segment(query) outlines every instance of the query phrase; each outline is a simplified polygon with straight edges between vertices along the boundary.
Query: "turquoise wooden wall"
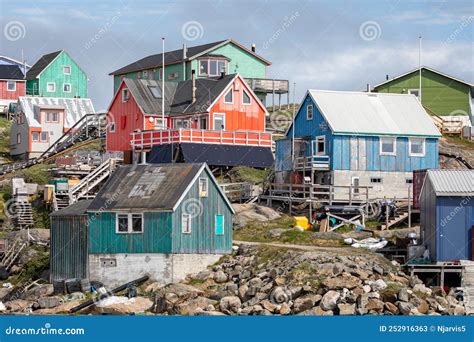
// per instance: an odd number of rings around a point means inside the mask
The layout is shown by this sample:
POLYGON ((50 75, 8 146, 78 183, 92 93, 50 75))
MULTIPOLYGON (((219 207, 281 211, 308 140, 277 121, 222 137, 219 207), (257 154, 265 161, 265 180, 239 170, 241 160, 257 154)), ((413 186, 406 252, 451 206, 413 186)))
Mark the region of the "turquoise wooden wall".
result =
POLYGON ((93 254, 106 253, 227 253, 231 251, 232 245, 232 214, 231 210, 218 190, 217 186, 211 180, 206 170, 201 176, 209 179, 209 197, 199 198, 198 193, 198 182, 192 185, 191 189, 175 212, 150 212, 144 213, 144 232, 136 234, 116 234, 116 214, 112 212, 103 212, 97 215, 89 213, 90 224, 89 229, 89 252, 93 254), (181 223, 183 212, 191 213, 199 213, 192 218, 192 230, 190 234, 183 234, 181 223), (215 235, 215 215, 224 215, 224 235, 215 235))
MULTIPOLYGON (((82 98, 87 98, 87 76, 83 70, 79 66, 65 51, 62 51, 41 73, 38 77, 39 79, 39 83, 36 87, 37 93, 33 94, 48 97, 73 98, 74 96, 78 96, 82 98), (47 92, 47 83, 54 82, 56 85, 56 92, 47 92), (71 84, 71 92, 63 92, 63 83, 67 83, 71 84), (70 75, 65 75, 63 72, 63 66, 71 66, 71 71, 70 75)), ((32 90, 36 81, 34 80, 27 81, 27 89, 32 90)))
POLYGON ((116 234, 116 214, 112 212, 102 212, 96 216, 94 213, 89 213, 90 224, 89 227, 89 252, 93 254, 110 253, 167 253, 171 252, 171 237, 172 213, 165 212, 157 213, 148 212, 144 214, 144 232, 136 234, 116 234))
POLYGON ((173 244, 172 253, 226 253, 231 251, 232 245, 232 214, 230 209, 215 184, 211 182, 209 175, 205 169, 199 178, 208 178, 209 192, 208 197, 199 198, 198 187, 198 181, 194 184, 174 214, 172 237, 173 244), (192 217, 192 234, 182 234, 181 223, 182 213, 186 212, 191 213, 193 208, 199 208, 201 213, 192 217), (224 235, 215 235, 215 215, 224 215, 224 235))

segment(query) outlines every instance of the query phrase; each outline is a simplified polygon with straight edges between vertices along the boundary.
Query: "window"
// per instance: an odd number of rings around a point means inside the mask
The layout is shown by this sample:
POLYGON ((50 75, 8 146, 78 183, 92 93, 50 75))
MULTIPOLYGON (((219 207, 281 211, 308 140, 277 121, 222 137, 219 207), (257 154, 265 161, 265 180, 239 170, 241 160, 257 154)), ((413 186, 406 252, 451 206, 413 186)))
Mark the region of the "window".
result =
POLYGON ((159 75, 157 77, 158 80, 162 80, 162 76, 163 68, 159 68, 158 70, 154 69, 153 71, 155 75, 159 75))
POLYGON ((162 118, 155 118, 154 121, 154 125, 155 129, 164 129, 166 128, 164 124, 164 122, 162 118))
POLYGON ((225 114, 214 114, 214 130, 219 131, 221 131, 225 130, 225 114))
POLYGON ((245 104, 251 104, 251 99, 249 94, 244 90, 242 92, 242 103, 245 104))
POLYGON ((59 122, 59 113, 55 112, 46 112, 46 123, 55 123, 59 122))
POLYGON ((226 94, 224 98, 224 103, 227 103, 232 104, 233 102, 233 89, 231 88, 226 94))
POLYGON ((143 233, 143 213, 131 213, 127 214, 116 214, 116 233, 143 233))
POLYGON ((202 197, 207 197, 208 195, 208 179, 206 178, 200 178, 199 181, 199 196, 202 197))
POLYGON ((199 76, 218 76, 222 73, 226 73, 227 60, 217 59, 202 59, 200 60, 199 61, 199 73, 198 71, 199 76))
POLYGON ((71 73, 71 67, 69 66, 63 66, 63 74, 66 75, 70 75, 71 73))
POLYGON ((370 183, 373 184, 378 184, 382 183, 382 178, 378 177, 374 177, 370 178, 370 183))
POLYGON ((380 138, 380 154, 383 155, 396 155, 396 138, 386 137, 382 138, 380 138))
POLYGON ((157 99, 162 97, 162 94, 161 89, 156 86, 148 86, 148 87, 154 98, 158 98, 157 99))
POLYGON ((318 136, 314 142, 313 149, 314 156, 315 155, 324 155, 326 154, 325 147, 325 136, 318 136))
POLYGON ((41 141, 42 142, 46 142, 48 141, 49 133, 47 132, 41 132, 41 137, 40 135, 41 141))
POLYGON ((175 119, 174 122, 174 128, 179 129, 179 128, 183 128, 183 120, 179 119, 175 119))
POLYGON ((122 92, 122 102, 127 102, 129 99, 129 90, 127 89, 123 89, 122 92))
POLYGON ((408 95, 409 94, 415 95, 419 100, 419 89, 409 89, 408 91, 408 95))
POLYGON ((224 73, 226 73, 226 61, 222 60, 219 60, 218 63, 218 72, 219 74, 224 73))
POLYGON ((312 120, 313 118, 313 105, 308 105, 307 108, 307 120, 312 120))
POLYGON ((209 74, 212 75, 219 75, 218 70, 218 61, 216 60, 210 60, 209 63, 209 74))
POLYGON ((47 85, 47 92, 55 92, 56 88, 56 84, 53 82, 48 82, 47 85))
POLYGON ((207 118, 205 117, 201 117, 198 122, 199 126, 199 129, 203 129, 203 130, 207 129, 207 118))
POLYGON ((354 196, 358 196, 360 192, 359 189, 360 181, 359 177, 352 177, 351 180, 352 189, 352 193, 354 196))
POLYGON ((38 132, 32 132, 32 141, 37 142, 39 141, 40 137, 40 133, 38 132))
POLYGON ((168 80, 172 80, 180 78, 179 77, 179 72, 175 72, 173 73, 169 73, 168 76, 168 80))
POLYGON ((218 235, 224 235, 224 216, 222 215, 216 215, 215 218, 215 234, 218 235))
POLYGON ((200 60, 199 63, 199 75, 202 76, 207 76, 208 74, 208 60, 200 60))
POLYGON ((405 184, 413 184, 413 179, 411 178, 406 178, 405 182, 407 183, 405 184))
POLYGON ((16 81, 7 81, 7 91, 16 91, 16 81))
POLYGON ((115 131, 115 122, 110 122, 109 125, 109 132, 114 133, 115 131))
POLYGON ((64 83, 63 86, 63 92, 70 93, 71 91, 71 84, 69 83, 64 83))
POLYGON ((142 73, 142 77, 146 79, 147 77, 148 79, 148 70, 143 70, 142 73))
POLYGON ((410 156, 424 156, 425 154, 425 140, 421 138, 410 138, 409 141, 409 152, 410 156))
POLYGON ((16 139, 16 143, 19 144, 21 143, 21 134, 19 133, 17 133, 16 139))
POLYGON ((182 216, 182 233, 185 234, 189 234, 192 232, 191 221, 191 214, 183 213, 182 216))

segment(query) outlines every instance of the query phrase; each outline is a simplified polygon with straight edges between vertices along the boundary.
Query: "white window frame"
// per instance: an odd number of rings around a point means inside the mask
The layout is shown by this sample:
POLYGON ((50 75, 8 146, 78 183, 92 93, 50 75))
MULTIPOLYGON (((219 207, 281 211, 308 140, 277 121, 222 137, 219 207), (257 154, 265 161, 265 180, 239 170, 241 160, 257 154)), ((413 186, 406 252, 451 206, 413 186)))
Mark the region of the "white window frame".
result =
POLYGON ((31 136, 32 142, 40 142, 40 132, 36 131, 33 131, 31 136), (34 135, 37 134, 37 139, 34 138, 34 135))
POLYGON ((223 127, 224 128, 218 130, 220 131, 225 131, 226 127, 226 117, 225 113, 214 113, 213 116, 213 130, 217 131, 218 129, 216 129, 215 125, 216 117, 221 117, 223 118, 222 123, 223 121, 223 127))
POLYGON ((144 217, 143 213, 117 213, 115 214, 116 220, 116 233, 119 234, 143 234, 144 230, 144 217), (119 231, 119 223, 118 225, 119 220, 119 216, 127 216, 127 231, 125 232, 119 231), (141 231, 133 231, 133 216, 135 215, 140 215, 141 219, 141 231))
POLYGON ((316 156, 322 156, 326 155, 326 137, 323 135, 319 135, 321 136, 317 136, 315 140, 312 142, 314 142, 313 149, 313 155, 316 156), (318 152, 318 144, 322 139, 323 145, 324 143, 324 148, 322 152, 318 152))
POLYGON ((128 101, 130 97, 130 93, 128 89, 129 88, 124 88, 121 93, 122 97, 122 101, 123 103, 128 102, 128 101), (125 92, 127 95, 127 97, 124 96, 125 92))
POLYGON ((181 218, 181 228, 182 234, 191 234, 192 232, 192 215, 188 213, 182 213, 181 218), (188 227, 184 227, 185 217, 187 217, 187 222, 189 223, 188 227))
POLYGON ((199 197, 208 197, 209 189, 209 182, 207 178, 199 178, 198 182, 199 192, 199 197), (202 190, 202 182, 205 186, 205 190, 202 190))
POLYGON ((64 66, 63 67, 63 74, 66 75, 71 75, 71 67, 70 65, 66 65, 64 66), (67 72, 66 73, 65 68, 69 68, 69 72, 67 72))
POLYGON ((7 83, 7 91, 10 92, 15 92, 16 90, 16 81, 8 80, 7 83), (13 89, 10 89, 10 85, 13 84, 13 89))
POLYGON ((47 87, 46 91, 49 93, 57 92, 56 91, 56 83, 54 82, 49 82, 47 83, 47 87), (51 85, 53 86, 53 90, 49 90, 49 86, 51 85))
POLYGON ((115 133, 115 121, 114 123, 113 121, 109 123, 109 132, 111 133, 115 133))
POLYGON ((72 89, 72 87, 71 83, 63 83, 63 92, 66 93, 71 93, 72 89), (65 86, 68 85, 69 87, 69 91, 65 90, 65 86))
POLYGON ((21 133, 17 133, 16 138, 16 144, 21 144, 21 133))
POLYGON ((165 125, 166 119, 162 120, 164 119, 160 117, 155 117, 154 120, 154 129, 157 130, 157 129, 160 130, 166 129, 165 125))
POLYGON ((243 105, 247 106, 252 105, 252 98, 248 92, 244 89, 242 89, 242 105, 243 105), (244 94, 246 94, 249 98, 249 103, 245 103, 244 100, 244 94))
POLYGON ((232 87, 225 93, 224 98, 224 103, 227 104, 233 104, 234 102, 233 89, 232 87), (230 102, 226 101, 226 98, 229 93, 231 93, 232 97, 231 101, 230 102))
POLYGON ((412 157, 424 157, 426 153, 426 139, 422 138, 409 138, 409 156, 412 157), (422 153, 412 153, 412 144, 413 140, 421 140, 422 144, 422 153))
POLYGON ((313 120, 314 114, 314 108, 312 104, 309 104, 307 107, 306 114, 306 118, 309 122, 309 120, 313 120), (311 115, 309 115, 310 113, 310 108, 311 110, 311 115))
POLYGON ((148 74, 149 76, 148 71, 149 70, 142 70, 142 78, 147 79, 148 79, 148 74))
POLYGON ((45 131, 41 131, 43 132, 40 132, 40 142, 48 142, 49 140, 49 132, 45 131), (43 134, 47 135, 46 136, 46 139, 43 139, 43 134))
POLYGON ((395 156, 397 152, 397 138, 395 137, 379 137, 379 149, 380 155, 386 155, 395 156), (388 141, 386 140, 391 140, 392 144, 393 150, 392 152, 384 152, 382 148, 383 144, 384 141, 388 141))
POLYGON ((209 77, 213 77, 220 76, 222 72, 227 73, 228 65, 228 61, 224 59, 206 58, 208 59, 199 59, 198 62, 198 75, 200 76, 209 77), (217 65, 216 64, 217 73, 215 74, 211 74, 210 71, 210 63, 214 61, 215 61, 217 65), (202 73, 201 70, 200 65, 201 67, 201 62, 206 64, 207 66, 207 73, 202 73), (219 65, 220 61, 224 63, 224 70, 225 71, 219 70, 219 65))
POLYGON ((46 112, 45 115, 45 122, 48 123, 59 123, 59 113, 57 112, 46 112), (53 120, 54 115, 56 115, 57 119, 58 120, 53 120))

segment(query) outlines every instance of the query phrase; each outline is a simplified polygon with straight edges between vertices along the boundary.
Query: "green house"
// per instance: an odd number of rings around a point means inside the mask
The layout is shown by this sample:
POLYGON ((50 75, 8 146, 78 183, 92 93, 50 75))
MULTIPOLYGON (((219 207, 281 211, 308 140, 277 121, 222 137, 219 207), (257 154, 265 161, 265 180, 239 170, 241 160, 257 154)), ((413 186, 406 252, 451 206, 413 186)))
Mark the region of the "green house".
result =
MULTIPOLYGON (((425 66, 421 67, 421 101, 424 107, 430 112, 440 116, 455 115, 465 115, 472 116, 473 112, 474 85, 441 72, 425 66)), ((375 86, 373 90, 377 92, 412 94, 420 98, 420 67, 398 76, 387 80, 375 86)))
MULTIPOLYGON (((230 74, 239 73, 251 86, 253 90, 262 100, 266 94, 288 94, 288 80, 278 80, 266 79, 266 69, 271 63, 256 53, 254 45, 249 49, 231 39, 190 47, 184 45, 181 49, 165 52, 165 60, 164 75, 166 81, 182 81, 191 79, 191 71, 195 69, 197 78, 219 77, 222 73, 230 74)), ((162 72, 162 61, 163 57, 161 53, 145 57, 110 73, 114 78, 114 95, 119 87, 123 78, 161 80, 162 72)))
POLYGON ((116 170, 94 199, 89 203, 79 202, 52 215, 51 233, 53 250, 51 254, 59 257, 52 262, 52 279, 58 281, 72 276, 99 281, 109 286, 119 285, 147 274, 154 280, 166 283, 183 279, 188 274, 199 272, 232 250, 232 224, 233 208, 206 164, 192 164, 177 163, 171 164, 125 165, 116 170), (61 250, 66 240, 71 241, 66 252, 61 250))
POLYGON ((73 97, 87 98, 87 75, 71 57, 67 52, 62 50, 44 55, 33 65, 26 75, 26 94, 33 96, 53 97, 58 98, 75 98, 73 97))

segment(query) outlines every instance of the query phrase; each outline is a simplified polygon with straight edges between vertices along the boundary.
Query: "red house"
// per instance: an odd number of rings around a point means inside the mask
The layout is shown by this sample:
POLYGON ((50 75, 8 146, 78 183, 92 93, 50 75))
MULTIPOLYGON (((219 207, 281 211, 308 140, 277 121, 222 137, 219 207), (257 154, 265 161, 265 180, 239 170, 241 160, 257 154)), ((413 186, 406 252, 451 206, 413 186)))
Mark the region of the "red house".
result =
POLYGON ((25 84, 24 75, 19 65, 4 65, 0 65, 0 114, 7 114, 10 104, 17 102, 20 96, 25 96, 25 84))
POLYGON ((147 162, 154 163, 185 162, 205 162, 213 166, 231 166, 244 165, 258 167, 270 167, 273 163, 271 134, 265 131, 266 109, 244 80, 237 73, 216 78, 198 79, 194 77, 190 80, 179 82, 165 82, 164 92, 160 81, 140 79, 124 79, 115 95, 109 108, 107 117, 108 125, 106 147, 108 151, 123 151, 125 162, 131 162, 133 153, 147 153, 147 162), (162 119, 162 98, 163 94, 165 109, 165 123, 162 119))

